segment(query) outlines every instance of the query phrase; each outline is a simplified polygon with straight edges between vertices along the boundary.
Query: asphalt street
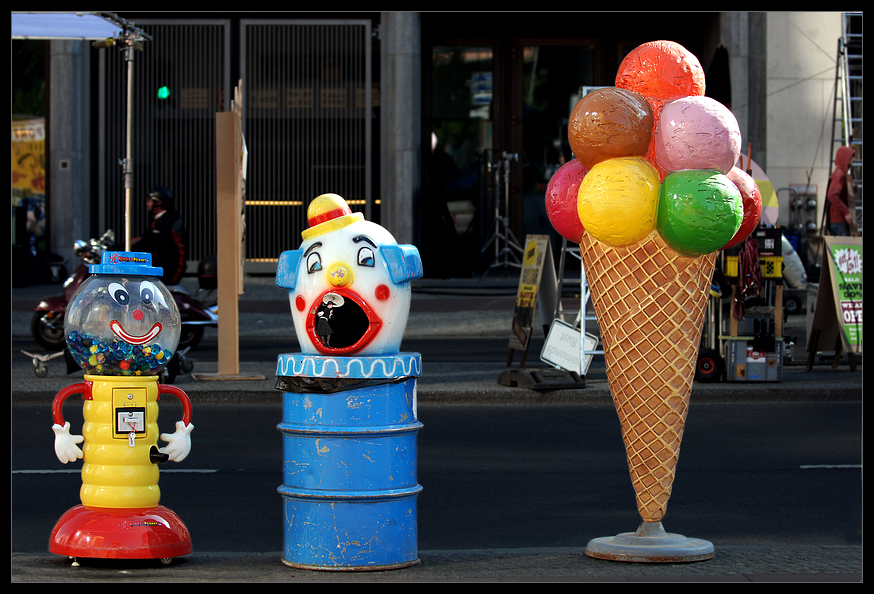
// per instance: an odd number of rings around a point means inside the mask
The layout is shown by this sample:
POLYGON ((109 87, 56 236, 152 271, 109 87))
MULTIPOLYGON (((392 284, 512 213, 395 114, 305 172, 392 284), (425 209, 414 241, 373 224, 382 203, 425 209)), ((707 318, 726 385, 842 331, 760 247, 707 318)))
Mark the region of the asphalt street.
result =
MULTIPOLYGON (((198 381, 183 375, 176 382, 194 402, 193 452, 182 464, 161 466, 162 503, 183 516, 196 542, 192 554, 163 567, 154 563, 83 560, 78 567, 46 550, 47 535, 61 513, 78 502, 79 472, 58 463, 51 446, 51 400, 59 388, 81 380, 53 365, 46 378, 34 378, 30 361, 19 352, 28 349, 27 304, 45 286, 13 290, 12 375, 12 582, 405 582, 478 581, 857 582, 862 580, 861 371, 821 364, 807 373, 801 365, 788 365, 782 382, 755 384, 695 384, 674 491, 665 520, 666 530, 714 542, 715 559, 693 563, 644 564, 604 561, 585 556, 588 539, 635 530, 638 520, 616 416, 603 375, 603 362, 595 361, 582 389, 544 391, 497 385, 496 378, 507 365, 507 323, 512 314, 513 288, 416 293, 404 348, 422 353, 424 366, 419 385, 418 481, 424 488, 418 499, 418 566, 381 572, 308 571, 289 568, 280 563, 283 529, 278 488, 281 481, 280 393, 273 387, 276 353, 296 350, 286 305, 267 283, 258 283, 241 302, 241 369, 264 375, 261 381, 198 381)), ((209 330, 202 347, 194 351, 195 369, 214 371, 216 335, 209 330)), ((528 365, 539 367, 539 335, 528 352, 528 365)), ((64 408, 73 425, 82 424, 73 398, 64 408)), ((162 403, 162 419, 170 424, 180 408, 162 403)))
MULTIPOLYGON (((490 573, 523 551, 536 555, 564 551, 565 562, 576 567, 575 579, 626 579, 636 574, 659 579, 670 576, 700 577, 709 562, 641 570, 587 558, 583 552, 589 539, 635 529, 638 520, 613 406, 593 404, 534 406, 433 405, 420 407, 418 481, 424 488, 418 499, 418 524, 421 567, 392 571, 392 580, 435 578, 433 565, 451 550, 468 565, 476 558, 484 574, 468 573, 466 579, 505 579, 509 576, 490 573), (499 556, 487 563, 485 550, 499 556)), ((851 580, 845 558, 855 550, 861 563, 862 524, 861 443, 861 403, 740 404, 697 404, 690 412, 673 495, 664 522, 666 529, 714 543, 720 568, 730 550, 737 563, 741 550, 752 554, 731 572, 781 574, 770 579, 851 580), (803 551, 790 563, 774 566, 775 551, 803 551)), ((196 409, 193 452, 183 463, 162 465, 162 502, 183 517, 195 543, 194 559, 166 569, 185 579, 196 576, 208 559, 224 558, 230 562, 215 571, 225 580, 259 580, 248 565, 233 567, 231 560, 274 557, 270 575, 281 581, 303 574, 281 565, 283 526, 280 495, 275 491, 282 481, 282 441, 276 426, 281 417, 280 407, 208 405, 196 409)), ((76 502, 80 477, 53 458, 46 407, 22 404, 13 410, 12 549, 21 559, 43 559, 47 580, 69 574, 69 566, 45 553, 47 536, 59 516, 76 502)), ((82 574, 95 577, 107 567, 86 563, 82 574)), ((565 568, 553 577, 534 572, 531 579, 553 579, 572 570, 565 568)), ((161 410, 171 420, 178 416, 178 406, 161 410)), ((317 580, 339 579, 334 572, 317 580)), ((361 580, 389 578, 360 575, 361 580)), ((80 422, 71 412, 71 424, 80 422)))

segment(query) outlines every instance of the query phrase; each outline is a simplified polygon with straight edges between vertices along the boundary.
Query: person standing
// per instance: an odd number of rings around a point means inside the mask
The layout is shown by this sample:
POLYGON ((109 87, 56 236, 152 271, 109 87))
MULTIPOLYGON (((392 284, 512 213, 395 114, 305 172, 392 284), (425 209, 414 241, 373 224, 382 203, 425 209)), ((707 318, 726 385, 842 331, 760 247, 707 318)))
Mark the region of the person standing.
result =
POLYGON ((333 330, 330 323, 333 317, 333 302, 328 301, 327 303, 322 304, 317 312, 316 327, 316 332, 322 342, 326 347, 330 347, 330 337, 333 332, 333 330))
POLYGON ((149 230, 131 244, 133 250, 152 254, 153 265, 163 268, 162 282, 166 285, 175 285, 180 282, 186 269, 187 231, 180 215, 176 209, 176 199, 167 188, 158 186, 149 193, 146 204, 151 220, 149 230))
POLYGON ((835 158, 835 168, 829 180, 827 188, 828 229, 831 235, 845 236, 850 234, 851 228, 855 226, 855 217, 850 205, 854 203, 855 191, 853 178, 849 170, 852 164, 855 154, 855 149, 849 146, 841 146, 837 151, 835 158))

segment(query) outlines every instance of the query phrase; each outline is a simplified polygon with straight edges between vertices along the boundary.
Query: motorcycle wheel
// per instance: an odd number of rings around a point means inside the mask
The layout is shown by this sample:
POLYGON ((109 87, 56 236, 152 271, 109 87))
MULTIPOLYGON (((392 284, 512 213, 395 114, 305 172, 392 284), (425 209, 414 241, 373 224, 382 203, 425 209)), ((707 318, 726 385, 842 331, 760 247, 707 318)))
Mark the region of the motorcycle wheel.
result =
POLYGON ((38 345, 47 350, 52 351, 62 351, 65 347, 64 318, 64 314, 58 314, 50 312, 38 311, 34 313, 31 322, 31 332, 34 339, 38 345), (47 316, 53 316, 52 325, 49 325, 46 320, 47 316))
POLYGON ((783 302, 784 321, 789 315, 796 315, 800 313, 802 309, 801 301, 796 295, 785 295, 783 302))
POLYGON ((183 323, 180 335, 179 342, 177 346, 177 350, 181 350, 185 348, 193 348, 197 346, 203 337, 204 333, 204 326, 200 325, 188 325, 183 323))
POLYGON ((697 360, 694 378, 697 381, 704 383, 719 382, 724 372, 724 363, 723 359, 716 350, 705 348, 701 348, 697 360))

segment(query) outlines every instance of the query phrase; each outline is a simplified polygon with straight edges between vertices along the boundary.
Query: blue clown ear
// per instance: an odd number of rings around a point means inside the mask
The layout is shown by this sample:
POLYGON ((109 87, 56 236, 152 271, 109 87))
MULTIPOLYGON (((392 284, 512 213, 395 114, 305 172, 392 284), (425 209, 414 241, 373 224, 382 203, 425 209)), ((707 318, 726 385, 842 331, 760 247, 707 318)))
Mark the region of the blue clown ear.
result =
POLYGON ((295 289, 296 285, 298 265, 302 256, 302 250, 291 250, 282 253, 279 259, 276 276, 276 282, 277 286, 285 288, 291 291, 295 289))
POLYGON ((379 249, 380 253, 385 261, 392 281, 397 284, 413 279, 423 277, 423 271, 422 262, 417 248, 412 245, 382 245, 379 249))

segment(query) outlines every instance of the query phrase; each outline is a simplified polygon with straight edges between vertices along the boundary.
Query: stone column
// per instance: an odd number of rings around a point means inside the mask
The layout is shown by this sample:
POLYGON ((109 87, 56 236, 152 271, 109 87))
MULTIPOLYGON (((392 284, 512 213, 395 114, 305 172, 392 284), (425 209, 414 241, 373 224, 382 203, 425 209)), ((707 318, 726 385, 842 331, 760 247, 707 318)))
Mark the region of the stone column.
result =
POLYGON ((392 233, 399 243, 414 243, 418 235, 418 202, 421 183, 421 57, 420 18, 417 12, 383 12, 381 18, 381 89, 380 93, 381 113, 381 224, 392 233))
POLYGON ((77 265, 72 247, 75 239, 89 239, 91 210, 97 208, 97 201, 92 201, 90 181, 90 152, 89 145, 91 129, 90 112, 90 44, 85 41, 62 40, 50 42, 49 116, 47 121, 48 155, 45 169, 48 180, 47 212, 51 249, 68 259, 68 269, 72 270, 77 265))

